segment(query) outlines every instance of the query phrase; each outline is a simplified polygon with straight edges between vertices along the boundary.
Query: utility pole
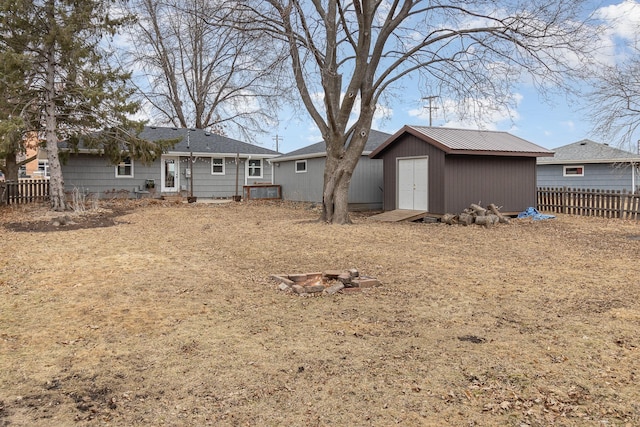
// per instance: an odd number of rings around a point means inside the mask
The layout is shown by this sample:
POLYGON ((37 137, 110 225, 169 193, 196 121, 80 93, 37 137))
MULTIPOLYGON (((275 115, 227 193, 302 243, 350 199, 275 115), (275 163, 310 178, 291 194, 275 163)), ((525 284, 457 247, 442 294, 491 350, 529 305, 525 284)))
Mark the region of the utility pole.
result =
POLYGON ((189 151, 189 174, 190 172, 189 181, 190 186, 189 197, 189 198, 190 203, 193 199, 193 186, 194 172, 193 168, 194 164, 193 159, 193 153, 190 146, 190 135, 191 129, 187 128, 187 148, 189 151))
POLYGON ((279 152, 279 141, 284 139, 277 134, 272 138, 275 142, 276 143, 275 147, 275 151, 278 152, 279 152))
POLYGON ((438 109, 438 107, 432 105, 433 98, 434 99, 438 97, 436 96, 427 96, 429 97, 425 97, 421 98, 424 100, 428 100, 429 102, 429 106, 424 108, 428 108, 429 110, 429 125, 431 128, 432 124, 432 111, 438 109))

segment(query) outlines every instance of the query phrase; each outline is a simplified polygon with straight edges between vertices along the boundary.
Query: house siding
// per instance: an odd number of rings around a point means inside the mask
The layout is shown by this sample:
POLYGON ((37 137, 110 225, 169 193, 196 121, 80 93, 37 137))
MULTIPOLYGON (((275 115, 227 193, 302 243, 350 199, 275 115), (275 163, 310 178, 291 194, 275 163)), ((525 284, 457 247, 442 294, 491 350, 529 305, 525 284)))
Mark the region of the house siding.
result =
POLYGON ((506 157, 484 156, 446 155, 445 187, 445 211, 433 211, 433 213, 460 213, 472 203, 484 205, 491 203, 501 207, 502 212, 519 212, 536 204, 536 159, 529 157, 506 157))
POLYGON ((383 186, 384 190, 383 207, 385 211, 396 209, 397 203, 397 158, 423 157, 428 156, 428 204, 430 211, 437 212, 444 211, 444 175, 445 157, 443 151, 429 144, 410 134, 405 134, 394 144, 389 147, 385 152, 383 158, 383 186))
MULTIPOLYGON (((620 165, 600 163, 596 164, 592 163, 579 164, 584 166, 584 177, 573 176, 567 177, 563 176, 564 165, 560 164, 551 164, 545 165, 541 164, 537 166, 537 183, 538 187, 561 187, 604 190, 633 191, 632 186, 632 170, 630 166, 622 167, 620 165)), ((638 180, 640 172, 636 169, 635 184, 638 189, 638 180)), ((577 166, 577 163, 573 162, 565 166, 577 166)))
POLYGON ((93 194, 100 198, 106 197, 105 192, 115 190, 127 190, 133 196, 133 191, 140 186, 144 187, 145 179, 155 179, 157 187, 159 184, 160 162, 157 161, 149 165, 145 165, 138 161, 133 161, 133 178, 115 178, 115 166, 104 156, 85 154, 70 154, 62 163, 62 169, 65 185, 65 191, 69 192, 76 189, 84 193, 93 194))
MULTIPOLYGON (((307 173, 295 173, 295 160, 274 163, 275 173, 274 179, 276 184, 281 184, 283 200, 322 203, 322 197, 324 178, 325 157, 307 159, 307 173)), ((369 210, 382 208, 382 175, 383 161, 375 160, 362 156, 357 164, 352 177, 349 192, 349 210, 369 210)))
POLYGON ((363 210, 382 209, 383 189, 383 160, 371 159, 362 155, 353 173, 349 190, 349 205, 351 210, 363 210))
MULTIPOLYGON (((134 178, 115 178, 115 166, 104 156, 89 154, 70 154, 62 165, 62 169, 65 182, 65 191, 71 191, 77 188, 86 193, 96 194, 98 198, 104 198, 108 196, 104 192, 123 190, 129 191, 130 197, 135 197, 134 190, 140 187, 144 188, 146 180, 151 179, 155 180, 155 192, 156 196, 161 196, 161 163, 159 159, 148 165, 134 160, 134 178)), ((194 196, 205 198, 228 198, 236 194, 236 169, 235 158, 225 158, 225 175, 211 175, 211 161, 209 157, 196 157, 193 166, 193 192, 194 196)), ((247 177, 247 184, 271 183, 272 175, 272 167, 264 158, 262 162, 263 174, 262 178, 247 177)), ((180 156, 180 175, 179 182, 181 191, 187 193, 191 190, 189 181, 185 176, 185 172, 189 164, 189 157, 180 156)), ((238 170, 238 194, 242 195, 242 187, 245 183, 246 171, 246 159, 241 158, 238 170)))
MULTIPOLYGON (((236 184, 236 169, 235 158, 224 158, 225 168, 225 175, 211 175, 211 162, 210 158, 196 158, 193 165, 193 192, 194 196, 205 198, 228 198, 236 194, 235 188, 236 184)), ((180 157, 180 190, 190 192, 190 182, 185 176, 185 169, 189 164, 189 157, 180 157)), ((240 162, 238 170, 238 195, 242 195, 245 176, 244 162, 240 162)))
POLYGON ((325 160, 324 157, 306 159, 307 163, 307 172, 303 173, 295 173, 295 161, 291 161, 279 162, 273 165, 275 169, 274 183, 281 185, 282 196, 284 200, 303 202, 313 202, 320 203, 322 200, 322 192, 325 160))

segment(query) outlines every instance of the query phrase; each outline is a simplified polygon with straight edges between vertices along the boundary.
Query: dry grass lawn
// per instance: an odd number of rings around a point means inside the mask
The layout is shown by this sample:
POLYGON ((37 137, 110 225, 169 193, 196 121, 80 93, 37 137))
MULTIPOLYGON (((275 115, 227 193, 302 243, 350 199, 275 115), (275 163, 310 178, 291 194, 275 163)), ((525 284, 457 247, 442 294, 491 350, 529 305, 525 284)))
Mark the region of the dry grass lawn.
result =
MULTIPOLYGON (((332 226, 316 222, 318 213, 298 205, 271 203, 165 205, 150 203, 137 205, 110 227, 21 232, 0 226, 0 426, 444 426, 640 426, 640 226, 638 222, 564 216, 548 221, 518 220, 491 228, 415 223, 378 223, 359 215, 351 226, 332 226), (358 293, 304 298, 280 292, 270 274, 299 273, 354 267, 380 280, 383 286, 358 293)), ((50 216, 42 206, 0 210, 3 225, 50 216)), ((105 205, 100 210, 102 216, 115 206, 105 205)))

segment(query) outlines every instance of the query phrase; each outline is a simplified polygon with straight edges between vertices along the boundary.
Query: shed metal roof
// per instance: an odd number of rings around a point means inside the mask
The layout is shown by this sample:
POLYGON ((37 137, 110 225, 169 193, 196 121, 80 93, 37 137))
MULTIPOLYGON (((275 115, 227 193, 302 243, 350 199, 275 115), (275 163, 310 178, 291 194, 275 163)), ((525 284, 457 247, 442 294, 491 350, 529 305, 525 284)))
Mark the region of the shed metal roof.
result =
POLYGON ((404 133, 409 133, 439 148, 448 154, 490 155, 536 157, 553 156, 553 152, 507 132, 497 131, 462 129, 440 127, 412 126, 406 125, 373 152, 369 157, 375 157, 383 151, 404 133))
POLYGON ((582 163, 603 163, 640 162, 640 155, 613 147, 606 144, 598 143, 588 139, 586 139, 563 146, 554 149, 555 155, 551 158, 541 158, 537 160, 537 164, 559 164, 582 163))

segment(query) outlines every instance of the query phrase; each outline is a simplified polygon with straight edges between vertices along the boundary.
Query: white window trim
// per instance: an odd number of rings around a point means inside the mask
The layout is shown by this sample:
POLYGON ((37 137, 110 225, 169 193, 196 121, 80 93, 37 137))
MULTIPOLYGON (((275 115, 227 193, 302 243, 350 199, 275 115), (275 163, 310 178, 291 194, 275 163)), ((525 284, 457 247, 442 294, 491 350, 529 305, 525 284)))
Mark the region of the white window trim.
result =
POLYGON ((247 167, 247 177, 253 179, 258 179, 263 178, 264 170, 264 164, 263 159, 248 159, 246 163, 247 167), (260 163, 260 172, 259 176, 257 175, 251 175, 251 171, 252 167, 250 164, 251 161, 259 161, 260 163))
MULTIPOLYGON (((226 170, 225 165, 225 158, 213 158, 212 156, 211 161, 211 174, 214 175, 225 175, 226 170), (217 159, 221 159, 222 161, 222 172, 214 172, 213 167, 214 169, 214 160, 216 160, 217 159)), ((216 166, 220 166, 219 164, 216 166)))
POLYGON ((50 173, 48 159, 38 159, 38 173, 41 173, 41 176, 46 177, 50 177, 50 173), (40 167, 42 164, 43 168, 41 170, 40 167))
POLYGON ((584 165, 564 165, 563 168, 563 177, 584 177, 585 170, 584 165), (567 174, 567 168, 571 169, 576 168, 581 168, 582 170, 582 174, 567 174))
POLYGON ((294 167, 295 173, 307 173, 307 160, 299 160, 295 161, 294 167), (304 164, 304 170, 298 170, 298 164, 304 164))
POLYGON ((134 161, 132 158, 128 158, 130 159, 131 169, 131 174, 129 175, 119 175, 118 171, 118 167, 122 164, 125 163, 124 160, 115 166, 115 178, 134 178, 134 161))

